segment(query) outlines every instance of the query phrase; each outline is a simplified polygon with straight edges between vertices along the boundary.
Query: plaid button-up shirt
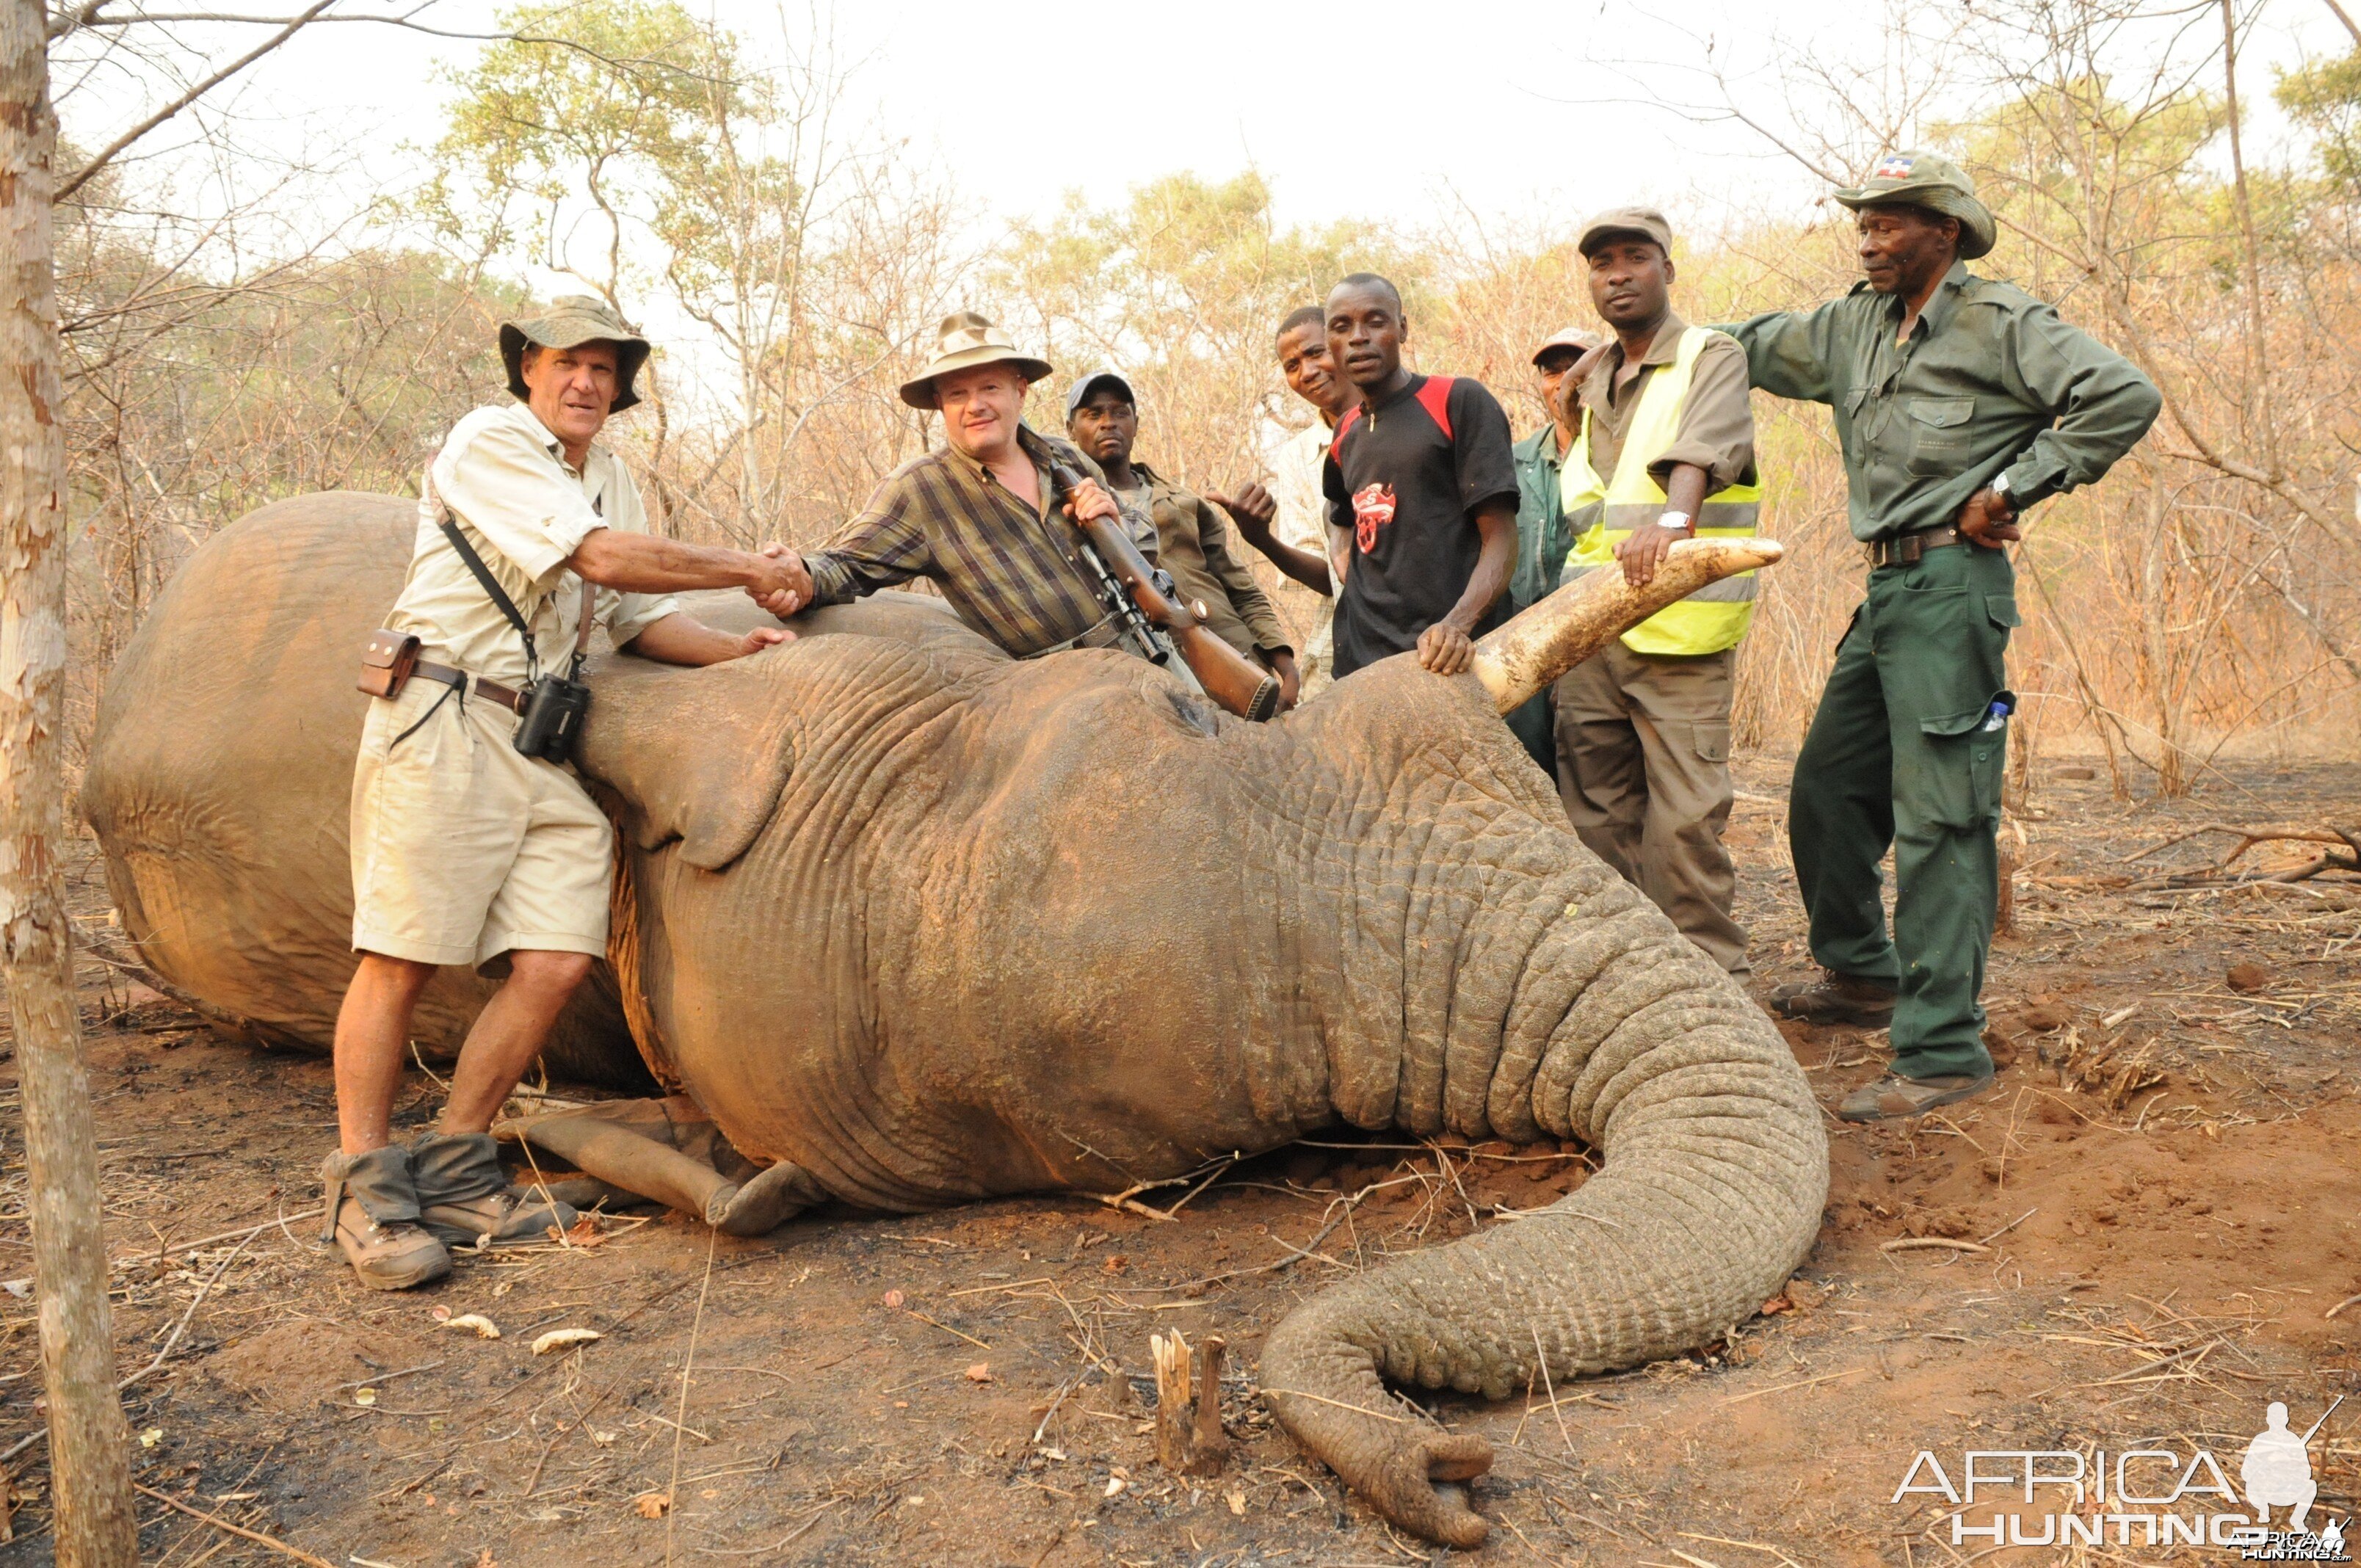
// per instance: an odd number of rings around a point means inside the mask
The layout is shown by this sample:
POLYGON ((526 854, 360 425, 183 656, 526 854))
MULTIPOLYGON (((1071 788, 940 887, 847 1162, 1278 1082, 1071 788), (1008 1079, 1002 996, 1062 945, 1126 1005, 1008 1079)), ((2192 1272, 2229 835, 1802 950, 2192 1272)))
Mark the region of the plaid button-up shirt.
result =
MULTIPOLYGON (((818 604, 841 603, 923 576, 935 582, 962 620, 1019 659, 1060 646, 1093 629, 1106 615, 1078 552, 1083 536, 1051 501, 1053 487, 1049 470, 1051 455, 1104 486, 1103 471, 1078 450, 1020 426, 1019 443, 1035 463, 1043 506, 1027 506, 976 460, 947 447, 917 459, 892 475, 825 548, 805 557, 818 604)), ((1152 565, 1159 557, 1153 521, 1125 509, 1129 532, 1152 565)))

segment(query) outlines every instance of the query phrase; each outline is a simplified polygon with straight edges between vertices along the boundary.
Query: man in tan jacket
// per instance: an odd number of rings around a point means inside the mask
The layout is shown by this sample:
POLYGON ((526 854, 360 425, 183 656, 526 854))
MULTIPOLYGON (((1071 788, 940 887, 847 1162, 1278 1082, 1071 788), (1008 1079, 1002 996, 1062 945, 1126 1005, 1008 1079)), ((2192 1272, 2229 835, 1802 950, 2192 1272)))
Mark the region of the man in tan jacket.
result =
POLYGON ((1184 599, 1202 601, 1207 607, 1207 626, 1242 653, 1270 670, 1280 680, 1280 710, 1293 707, 1299 696, 1300 676, 1292 648, 1268 598, 1234 546, 1232 531, 1209 501, 1160 476, 1133 455, 1139 426, 1136 397, 1127 380, 1114 370, 1099 370, 1073 383, 1066 401, 1068 435, 1082 452, 1100 465, 1118 502, 1148 514, 1155 525, 1162 565, 1170 573, 1184 599))
POLYGON ((564 298, 543 318, 502 324, 500 343, 513 401, 479 409, 461 419, 426 469, 413 561, 386 630, 418 641, 416 671, 389 696, 371 703, 357 765, 350 818, 357 969, 343 1002, 334 1040, 341 1147, 324 1161, 325 1229, 367 1287, 402 1289, 449 1273, 451 1244, 533 1240, 574 1218, 563 1205, 522 1197, 502 1174, 488 1128, 606 944, 612 829, 569 765, 521 752, 514 742, 535 679, 566 666, 585 609, 627 651, 675 664, 707 665, 752 653, 790 638, 783 628, 724 634, 679 611, 671 591, 739 586, 778 616, 807 603, 811 584, 796 558, 697 546, 648 535, 642 500, 626 469, 595 440, 611 411, 631 407, 649 347, 603 301, 564 298), (390 1124, 414 1006, 436 967, 461 964, 503 981, 464 1041, 437 1130, 407 1147, 391 1142, 390 1124), (497 583, 522 628, 484 586, 497 583))

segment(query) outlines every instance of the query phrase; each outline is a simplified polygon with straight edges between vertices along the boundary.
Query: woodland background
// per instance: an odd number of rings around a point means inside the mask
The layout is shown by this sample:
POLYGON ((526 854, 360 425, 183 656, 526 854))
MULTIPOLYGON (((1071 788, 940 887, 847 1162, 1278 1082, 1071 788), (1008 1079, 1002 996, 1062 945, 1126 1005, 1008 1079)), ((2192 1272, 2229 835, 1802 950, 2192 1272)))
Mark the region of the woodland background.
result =
MULTIPOLYGON (((1526 356, 1550 332, 1594 319, 1572 238, 1581 214, 1539 212, 1512 228, 1460 214, 1416 230, 1385 220, 1282 227, 1262 180, 1170 174, 1136 186, 1127 203, 1015 224, 971 210, 918 153, 844 115, 843 75, 818 44, 755 67, 745 38, 660 0, 590 0, 505 11, 477 60, 440 82, 445 125, 415 187, 335 210, 293 165, 260 176, 227 119, 192 149, 243 167, 199 202, 188 165, 111 160, 57 207, 71 476, 74 757, 107 669, 179 563, 213 531, 267 500, 330 487, 414 493, 417 471, 453 419, 500 392, 492 323, 521 305, 526 267, 562 269, 638 320, 669 322, 644 407, 610 426, 665 530, 691 539, 818 543, 939 431, 895 399, 947 309, 980 307, 1060 364, 1031 413, 1054 429, 1066 375, 1111 362, 1143 397, 1143 455, 1201 488, 1239 483, 1308 411, 1283 390, 1270 352, 1275 322, 1351 269, 1380 269, 1404 285, 1419 367, 1484 378, 1526 432, 1541 421, 1526 356)), ((2044 751, 2103 755, 2119 795, 2201 788, 2224 752, 2349 757, 2361 690, 2361 527, 2356 524, 2361 250, 2361 50, 2290 71, 2241 71, 2235 49, 2254 7, 2097 0, 1977 0, 1964 6, 1886 12, 1887 66, 1872 74, 1797 52, 1774 61, 1784 116, 1763 135, 1828 186, 1854 183, 1883 149, 1933 145, 1960 159, 2003 220, 2000 247, 1977 270, 2015 281, 2142 365, 2166 392, 2166 412, 2150 439, 2102 486, 2041 507, 2020 556, 2018 785, 2044 751), (2299 154, 2249 162, 2238 97, 2269 98, 2301 135, 2299 154)), ((1862 578, 1826 411, 1758 398, 1767 530, 1795 549, 1766 583, 1741 666, 1739 743, 1783 751, 1796 743, 1862 578)), ((1856 278, 1848 214, 1828 204, 1810 221, 1741 224, 1683 243, 1675 303, 1697 322, 1822 302, 1856 278)), ((60 12, 51 53, 70 129, 77 84, 133 70, 194 81, 204 65, 168 31, 79 27, 60 12)), ((1665 112, 1754 126, 1752 104, 1704 62, 1705 92, 1665 112)))

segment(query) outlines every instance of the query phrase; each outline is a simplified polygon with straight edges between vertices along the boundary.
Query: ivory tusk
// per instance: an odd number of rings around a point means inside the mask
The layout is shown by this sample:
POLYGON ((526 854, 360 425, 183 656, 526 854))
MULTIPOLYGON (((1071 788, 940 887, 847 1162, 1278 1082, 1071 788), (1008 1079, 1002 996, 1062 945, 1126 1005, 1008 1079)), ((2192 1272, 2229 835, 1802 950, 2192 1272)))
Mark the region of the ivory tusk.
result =
POLYGON ((1690 539, 1675 543, 1651 582, 1642 588, 1629 587, 1620 568, 1610 565, 1592 570, 1523 611, 1477 643, 1473 668, 1502 715, 1510 713, 1607 643, 1670 604, 1722 577, 1774 564, 1784 557, 1784 546, 1773 540, 1756 537, 1690 539))

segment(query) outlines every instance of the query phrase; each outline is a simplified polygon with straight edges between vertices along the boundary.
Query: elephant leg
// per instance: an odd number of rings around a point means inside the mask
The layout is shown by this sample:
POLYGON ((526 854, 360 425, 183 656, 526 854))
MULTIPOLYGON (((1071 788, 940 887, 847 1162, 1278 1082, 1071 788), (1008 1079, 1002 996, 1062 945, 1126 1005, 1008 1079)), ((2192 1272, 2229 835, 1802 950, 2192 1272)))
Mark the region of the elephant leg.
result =
POLYGON ((738 1181, 675 1146, 678 1129, 659 1102, 625 1102, 515 1121, 502 1129, 618 1188, 698 1216, 725 1234, 744 1236, 763 1234, 826 1196, 802 1168, 782 1161, 738 1181))

